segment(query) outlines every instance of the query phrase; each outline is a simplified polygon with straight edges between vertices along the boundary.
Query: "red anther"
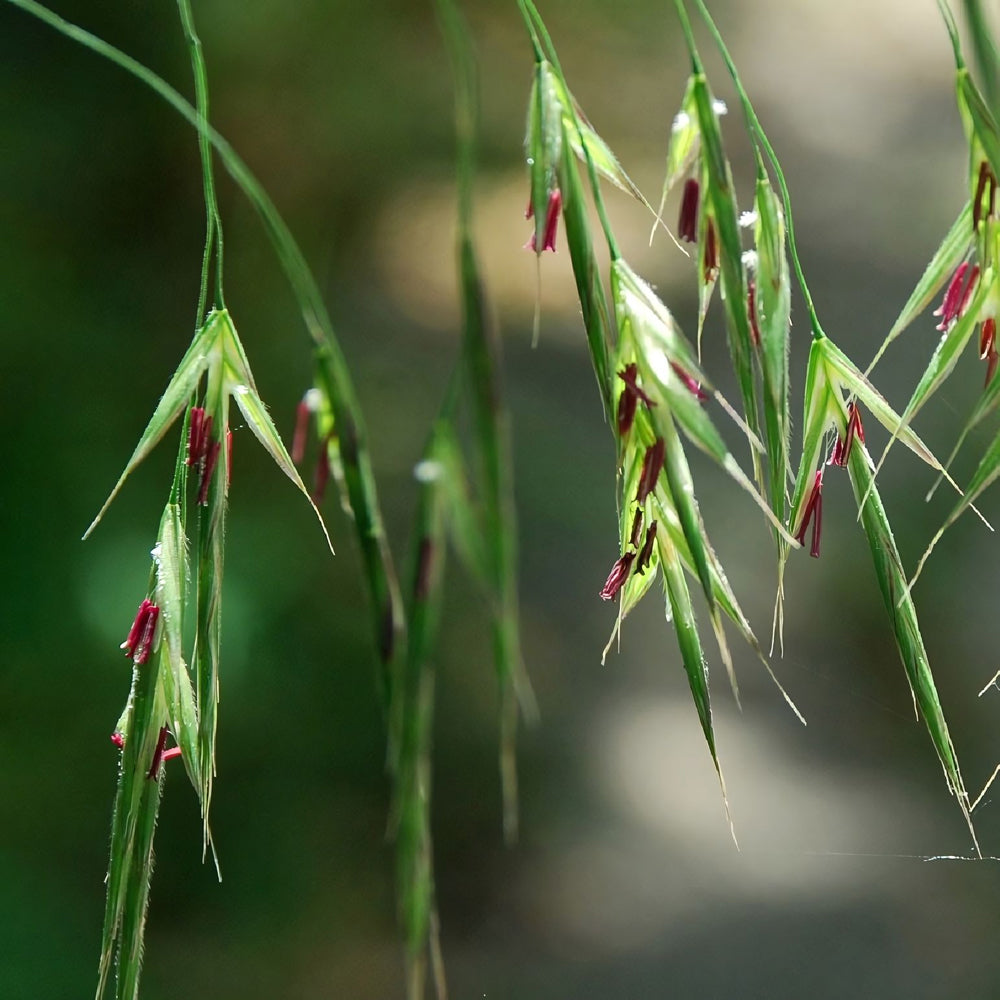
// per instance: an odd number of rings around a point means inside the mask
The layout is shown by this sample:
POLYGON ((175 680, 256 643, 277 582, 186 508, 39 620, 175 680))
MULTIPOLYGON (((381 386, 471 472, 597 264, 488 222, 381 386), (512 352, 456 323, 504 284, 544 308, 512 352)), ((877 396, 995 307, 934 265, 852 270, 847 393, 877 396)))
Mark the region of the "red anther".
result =
POLYGON ((121 732, 115 731, 110 735, 111 742, 121 751, 124 747, 125 740, 121 732))
POLYGON ((531 219, 534 215, 534 209, 533 200, 529 191, 529 197, 525 211, 524 218, 527 220, 531 219))
POLYGON ((144 599, 139 606, 138 610, 126 639, 119 647, 125 651, 127 656, 131 657, 136 646, 143 629, 148 611, 153 605, 150 600, 144 599))
POLYGON ((709 398, 708 394, 702 389, 701 384, 697 381, 675 362, 671 361, 670 364, 676 375, 682 380, 686 387, 699 401, 704 402, 709 398))
MULTIPOLYGON (((550 192, 543 235, 543 244, 542 251, 549 250, 556 252, 555 242, 558 226, 558 221, 562 205, 561 193, 558 188, 550 192)), ((537 252, 536 235, 533 233, 527 246, 537 252)), ((530 218, 530 214, 525 217, 530 218)))
POLYGON ((663 438, 657 438, 653 445, 648 447, 645 453, 638 487, 636 501, 641 505, 655 487, 658 478, 663 466, 665 450, 665 444, 663 438))
POLYGON ((705 282, 711 281, 714 277, 718 270, 717 242, 714 224, 710 216, 706 221, 706 235, 703 256, 703 277, 705 282))
POLYGON ((190 414, 189 427, 188 457, 185 463, 189 466, 194 466, 200 461, 203 453, 203 439, 205 412, 202 407, 192 407, 190 414))
MULTIPOLYGON (((203 465, 197 501, 198 506, 207 504, 209 487, 218 459, 221 448, 221 442, 208 440, 206 453, 203 465)), ((207 419, 206 425, 210 430, 211 418, 207 419)))
POLYGON ((126 639, 121 645, 127 656, 131 658, 135 664, 141 665, 147 662, 151 651, 160 608, 145 598, 140 605, 132 626, 126 639))
POLYGON ((847 404, 848 420, 844 439, 838 438, 829 464, 836 466, 846 466, 849 460, 855 436, 863 444, 865 440, 863 426, 861 422, 860 413, 857 406, 853 401, 847 404))
POLYGON ((636 573, 643 575, 645 570, 649 563, 651 558, 657 530, 657 521, 652 521, 648 528, 643 546, 639 554, 635 569, 636 573))
POLYGON ((810 552, 810 556, 814 558, 818 558, 820 554, 820 542, 822 518, 822 493, 817 493, 813 514, 813 521, 810 552))
POLYGON ((993 318, 988 318, 982 323, 980 341, 980 358, 985 360, 995 348, 996 332, 996 320, 993 318))
POLYGON ((822 469, 818 469, 815 474, 814 484, 802 515, 799 529, 794 536, 800 544, 804 544, 806 532, 811 521, 813 525, 810 554, 814 557, 819 557, 822 510, 822 469))
POLYGON ((304 458, 311 412, 307 403, 303 400, 298 403, 296 411, 296 421, 291 456, 293 463, 300 464, 304 458))
POLYGON ((690 177, 685 183, 683 192, 678 225, 678 236, 680 240, 691 243, 697 243, 697 227, 700 189, 698 180, 690 177))
POLYGON ((756 301, 756 290, 754 281, 751 278, 748 282, 748 300, 747 305, 751 334, 752 343, 756 347, 760 345, 761 337, 757 318, 756 301))
POLYGON ((979 274, 979 265, 970 265, 964 261, 956 270, 948 286, 942 304, 933 314, 943 317, 937 328, 941 332, 947 331, 953 322, 959 318, 966 310, 979 274))
POLYGON ((154 753, 151 766, 147 774, 147 778, 152 780, 157 777, 165 746, 168 734, 168 728, 164 726, 160 728, 157 744, 154 753))
POLYGON ((615 597, 628 578, 636 553, 629 552, 617 560, 599 595, 604 600, 610 600, 615 597))
POLYGON ((314 505, 319 506, 324 497, 330 474, 329 443, 332 435, 328 434, 321 442, 315 471, 312 498, 314 505))
POLYGON ((629 545, 633 548, 637 548, 643 519, 643 510, 641 508, 637 509, 634 517, 630 535, 629 545))

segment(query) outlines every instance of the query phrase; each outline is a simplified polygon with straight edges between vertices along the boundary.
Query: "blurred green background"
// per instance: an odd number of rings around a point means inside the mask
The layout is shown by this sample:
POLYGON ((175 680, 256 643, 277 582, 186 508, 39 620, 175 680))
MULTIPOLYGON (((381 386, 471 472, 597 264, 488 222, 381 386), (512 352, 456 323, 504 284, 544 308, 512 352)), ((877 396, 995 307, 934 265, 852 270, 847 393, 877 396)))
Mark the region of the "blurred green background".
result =
MULTIPOLYGON (((998 865, 922 858, 970 853, 969 838, 912 708, 844 476, 829 475, 822 558, 792 560, 784 655, 774 666, 810 723, 798 725, 749 652, 735 647, 745 706, 736 712, 716 659, 717 730, 741 852, 733 847, 672 634, 654 594, 626 625, 620 652, 599 661, 615 612, 596 597, 616 552, 613 450, 591 374, 565 253, 542 260, 542 342, 529 346, 537 279, 522 213, 528 189, 521 146, 532 58, 512 0, 464 3, 481 54, 483 129, 477 209, 480 245, 504 341, 515 440, 524 645, 543 720, 521 736, 522 839, 513 851, 501 846, 495 689, 485 607, 453 564, 438 660, 434 828, 444 951, 454 998, 989 998, 1000 994, 998 865)), ((108 738, 128 690, 128 669, 118 648, 140 597, 173 459, 173 437, 133 477, 91 541, 78 539, 117 477, 193 330, 203 225, 196 137, 180 118, 132 79, 13 8, 0 3, 0 523, 3 527, 0 735, 0 996, 13 1000, 88 997, 95 983, 116 753, 108 738)), ((386 823, 382 730, 356 549, 335 501, 326 504, 339 555, 331 561, 311 513, 243 429, 236 428, 227 560, 219 771, 213 810, 224 881, 200 863, 200 826, 191 789, 170 777, 159 825, 143 991, 144 998, 394 998, 404 991, 386 823)), ((358 383, 394 550, 402 555, 414 499, 412 471, 455 355, 451 80, 429 2, 207 1, 194 5, 209 64, 214 121, 265 184, 297 235, 319 279, 358 383)), ((953 100, 951 52, 931 0, 712 4, 789 176, 805 265, 828 333, 864 368, 962 201, 966 150, 953 100)), ((550 0, 542 5, 576 96, 644 191, 657 195, 669 124, 683 89, 687 66, 669 4, 550 0)), ((1000 693, 975 696, 997 668, 997 545, 978 522, 966 518, 947 536, 916 591, 925 637, 971 791, 979 791, 1000 756, 1000 693)), ((255 215, 226 177, 219 184, 227 238, 227 297, 265 398, 286 436, 310 373, 308 343, 289 292, 255 215)), ((707 526, 759 636, 768 632, 774 583, 769 535, 754 507, 703 461, 694 467, 707 526)), ((186 54, 174 5, 65 2, 54 6, 191 92, 186 54)), ((694 331, 692 266, 663 238, 647 247, 649 219, 635 203, 609 195, 622 250, 694 331)), ((921 503, 930 477, 899 449, 882 476, 887 507, 909 566, 942 519, 950 498, 921 503)), ((946 453, 982 382, 970 357, 917 424, 933 448, 946 453)), ((877 384, 901 407, 937 337, 929 316, 879 366, 877 384)), ((750 196, 747 146, 734 113, 724 122, 742 199, 750 196)), ((706 366, 726 386, 723 330, 716 314, 705 329, 706 366)), ((987 799, 977 815, 984 853, 1000 854, 999 806, 987 799)), ((792 370, 801 387, 808 325, 797 308, 792 370)), ((719 95, 731 94, 714 54, 707 66, 719 95)))

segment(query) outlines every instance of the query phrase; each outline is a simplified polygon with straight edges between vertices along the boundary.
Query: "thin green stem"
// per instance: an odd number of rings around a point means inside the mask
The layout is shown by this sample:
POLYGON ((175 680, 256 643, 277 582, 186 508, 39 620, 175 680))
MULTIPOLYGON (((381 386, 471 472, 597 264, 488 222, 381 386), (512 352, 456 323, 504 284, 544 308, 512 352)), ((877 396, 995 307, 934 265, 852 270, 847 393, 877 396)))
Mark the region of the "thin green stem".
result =
MULTIPOLYGON (((538 33, 525 0, 518 0, 518 4, 533 47, 536 62, 542 61, 544 57, 538 33)), ((541 29, 544 31, 544 24, 541 29)))
MULTIPOLYGON (((206 236, 201 277, 196 328, 203 323, 207 306, 209 274, 214 245, 216 286, 215 297, 215 307, 221 309, 225 308, 223 289, 223 229, 215 191, 211 143, 203 128, 199 127, 198 138, 202 164, 202 172, 206 213, 206 236)), ((196 30, 189 0, 177 0, 180 17, 189 49, 195 87, 197 111, 203 124, 208 125, 208 92, 207 71, 200 39, 196 30)))
MULTIPOLYGON (((726 44, 704 1, 693 0, 726 65, 736 90, 751 131, 751 137, 762 146, 773 169, 781 195, 787 231, 789 251, 796 276, 810 319, 813 339, 822 339, 825 335, 819 320, 800 260, 793 219, 790 195, 785 176, 777 156, 759 120, 726 44)), ((688 23, 687 36, 690 29, 683 0, 675 0, 683 24, 688 23)), ((693 37, 689 37, 688 46, 694 46, 693 37)), ((693 52, 696 68, 698 64, 697 57, 693 52)))
POLYGON ((980 0, 964 0, 964 8, 975 53, 977 66, 986 96, 994 115, 1000 114, 1000 55, 980 0))
POLYGON ((959 35, 956 22, 953 13, 945 0, 937 0, 939 10, 945 23, 953 49, 957 68, 960 69, 964 68, 964 62, 959 35))

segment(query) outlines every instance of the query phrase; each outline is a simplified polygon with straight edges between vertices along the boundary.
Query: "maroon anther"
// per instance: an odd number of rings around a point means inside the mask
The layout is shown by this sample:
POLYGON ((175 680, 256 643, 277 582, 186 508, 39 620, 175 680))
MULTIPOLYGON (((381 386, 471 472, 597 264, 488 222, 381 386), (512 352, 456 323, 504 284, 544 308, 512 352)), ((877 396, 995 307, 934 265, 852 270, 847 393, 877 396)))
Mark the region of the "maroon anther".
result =
POLYGON ((847 466, 855 437, 864 445, 865 439, 859 411, 854 401, 847 404, 848 420, 845 436, 842 440, 839 435, 829 464, 842 467, 847 466))
POLYGON ((127 656, 131 658, 135 664, 141 665, 147 662, 151 651, 160 608, 145 598, 140 605, 132 626, 125 641, 121 645, 127 656))
POLYGON ((718 270, 718 262, 717 243, 714 223, 710 217, 706 219, 706 233, 703 257, 703 278, 705 282, 712 281, 718 270))
POLYGON ((980 345, 980 358, 987 360, 987 372, 984 388, 989 385, 996 371, 998 359, 1000 359, 996 347, 996 319, 991 317, 984 321, 981 328, 980 345))
POLYGON ((708 394, 702 389, 701 383, 698 382, 681 367, 675 362, 671 360, 670 364, 675 374, 679 377, 686 387, 700 402, 704 402, 709 398, 708 394))
MULTIPOLYGON (((558 188, 550 192, 543 235, 543 244, 542 251, 549 250, 556 252, 555 242, 558 226, 558 221, 562 205, 561 193, 558 188)), ((532 250, 537 252, 536 235, 533 233, 527 246, 532 250)), ((532 217, 527 214, 527 218, 532 217)))
POLYGON ((981 161, 976 192, 973 202, 973 231, 977 231, 982 218, 991 216, 994 214, 997 182, 987 161, 981 161), (982 210, 982 198, 988 187, 989 192, 988 197, 988 207, 984 217, 982 210))
POLYGON ((759 347, 761 340, 761 336, 757 319, 756 300, 756 290, 755 283, 752 279, 748 281, 748 299, 747 306, 752 342, 755 347, 759 347))
POLYGON ((151 766, 147 774, 147 779, 154 780, 157 778, 160 766, 163 761, 175 758, 181 755, 181 751, 180 747, 175 747, 168 749, 164 749, 169 731, 167 726, 161 727, 151 766))
POLYGON ((628 578, 636 554, 630 551, 617 560, 600 593, 600 597, 604 600, 610 600, 615 597, 628 578))
POLYGON ((619 398, 616 418, 619 436, 624 437, 632 427, 637 407, 638 396, 626 386, 619 398))
POLYGON ((982 324, 980 338, 980 359, 986 359, 991 352, 995 350, 996 330, 996 322, 994 318, 988 318, 982 324))
POLYGON ((321 442, 315 471, 312 498, 314 505, 319 506, 323 499, 330 476, 329 443, 332 435, 327 435, 321 442))
POLYGON ((636 381, 638 368, 637 363, 631 363, 626 366, 624 371, 617 373, 620 378, 637 398, 642 400, 648 408, 656 405, 654 401, 638 386, 636 381))
POLYGON ((637 403, 641 399, 648 408, 656 404, 636 383, 638 367, 636 363, 629 363, 623 371, 617 373, 618 377, 625 383, 625 388, 619 398, 617 413, 617 421, 619 436, 624 437, 632 427, 637 407, 637 403))
POLYGON ((804 544, 806 531, 812 521, 812 532, 810 554, 814 558, 819 556, 822 514, 822 468, 815 473, 814 484, 802 516, 799 529, 795 537, 800 544, 804 544))
POLYGON ((124 747, 125 740, 121 732, 115 731, 110 735, 111 742, 121 751, 124 747))
MULTIPOLYGON (((221 442, 208 440, 207 449, 202 468, 199 490, 197 500, 198 505, 207 505, 209 487, 218 459, 221 448, 221 442)), ((206 423, 210 425, 211 417, 206 423)))
POLYGON ((942 303, 933 314, 942 318, 937 330, 944 332, 948 330, 952 323, 960 317, 966 310, 979 274, 978 264, 970 266, 968 262, 963 262, 956 270, 948 286, 942 303))
POLYGON ((633 548, 637 548, 642 525, 643 515, 643 510, 640 508, 637 509, 634 517, 630 535, 629 545, 633 548))
POLYGON ((643 547, 639 553, 635 569, 636 574, 643 575, 645 569, 649 564, 654 546, 657 529, 657 521, 652 521, 647 531, 643 547))
POLYGON ((205 410, 200 407, 192 407, 189 422, 189 432, 188 455, 186 462, 187 466, 194 466, 201 460, 203 452, 203 437, 205 417, 205 410))
POLYGON ((636 501, 641 505, 655 487, 658 478, 663 466, 665 450, 664 438, 657 438, 653 445, 648 447, 645 453, 638 487, 636 501))
POLYGON ((683 191, 678 226, 678 236, 680 240, 691 243, 697 243, 697 228, 700 190, 698 180, 690 177, 685 183, 683 191))
POLYGON ((302 462, 304 458, 311 412, 307 403, 303 400, 297 405, 296 414, 296 421, 291 456, 293 463, 298 464, 302 462))

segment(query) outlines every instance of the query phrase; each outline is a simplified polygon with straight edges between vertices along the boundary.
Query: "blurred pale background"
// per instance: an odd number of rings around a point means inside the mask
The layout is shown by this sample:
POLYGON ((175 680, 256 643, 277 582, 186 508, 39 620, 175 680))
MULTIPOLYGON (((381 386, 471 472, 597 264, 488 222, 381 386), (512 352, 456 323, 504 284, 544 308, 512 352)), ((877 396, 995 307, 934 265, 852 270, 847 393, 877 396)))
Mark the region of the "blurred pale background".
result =
MULTIPOLYGON (((522 213, 527 190, 521 146, 532 62, 514 2, 465 3, 482 60, 483 137, 477 207, 480 245, 503 337, 515 437, 524 641, 543 721, 521 737, 522 843, 512 851, 501 846, 493 674, 484 606, 453 566, 439 655, 434 824, 444 950, 454 998, 994 998, 1000 991, 998 865, 921 858, 969 853, 969 839, 911 704, 844 477, 829 476, 822 558, 792 562, 784 656, 774 666, 810 723, 799 726, 749 653, 736 647, 745 711, 736 711, 715 657, 717 732, 742 852, 733 847, 670 627, 654 594, 626 625, 620 653, 599 661, 615 612, 596 597, 616 553, 613 451, 589 367, 565 252, 542 260, 542 342, 530 349, 536 278, 522 213)), ((133 478, 92 540, 78 538, 120 471, 193 328, 202 225, 197 150, 191 129, 136 82, 6 5, 0 5, 0 512, 4 549, 0 671, 0 997, 43 1000, 90 995, 96 965, 116 754, 108 739, 129 683, 118 646, 141 591, 174 449, 167 444, 133 478)), ((226 583, 219 776, 213 814, 225 882, 201 865, 196 805, 182 779, 170 780, 159 827, 143 993, 146 1000, 401 997, 380 721, 358 566, 347 523, 327 504, 339 554, 331 563, 308 508, 237 428, 226 583)), ((196 3, 209 64, 214 120, 275 197, 315 268, 358 382, 394 548, 402 553, 414 497, 411 473, 457 348, 452 249, 451 85, 429 2, 196 3)), ((712 4, 789 176, 805 265, 828 333, 864 367, 963 200, 964 143, 953 99, 951 53, 932 0, 712 4)), ((550 0, 542 5, 576 96, 644 191, 657 196, 666 138, 687 70, 669 3, 550 0)), ((970 788, 979 789, 1000 757, 1000 694, 975 695, 997 668, 996 545, 980 523, 968 519, 949 533, 916 592, 927 643, 970 788)), ((285 433, 310 374, 307 342, 290 295, 253 212, 224 178, 228 299, 265 396, 285 433)), ((769 536, 754 508, 703 461, 694 467, 708 528, 758 634, 769 632, 773 579, 769 536)), ((56 6, 190 91, 186 55, 172 3, 65 3, 56 6)), ((608 197, 624 252, 694 330, 690 264, 665 239, 647 247, 648 216, 614 192, 608 197)), ((921 503, 929 477, 899 450, 881 480, 903 556, 911 566, 947 508, 921 503)), ((946 452, 981 383, 981 369, 968 358, 918 424, 933 448, 946 452)), ((929 317, 881 363, 876 381, 901 406, 936 338, 929 317)), ((724 123, 741 195, 749 198, 747 147, 734 112, 724 123)), ((1000 854, 999 806, 986 800, 977 818, 985 853, 1000 854)), ((705 333, 707 365, 726 384, 723 330, 716 315, 705 333)), ((808 326, 797 308, 792 368, 801 386, 808 326)), ((732 97, 706 39, 703 47, 717 92, 732 97)))

